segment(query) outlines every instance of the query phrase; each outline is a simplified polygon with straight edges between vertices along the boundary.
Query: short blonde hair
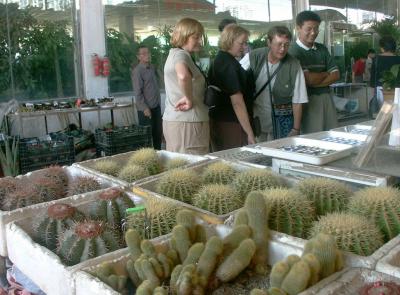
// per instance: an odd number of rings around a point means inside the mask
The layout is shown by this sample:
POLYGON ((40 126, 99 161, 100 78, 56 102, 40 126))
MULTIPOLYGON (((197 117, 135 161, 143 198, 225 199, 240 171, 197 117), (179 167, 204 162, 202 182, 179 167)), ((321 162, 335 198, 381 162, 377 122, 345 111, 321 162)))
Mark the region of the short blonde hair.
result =
POLYGON ((250 32, 246 29, 238 25, 234 24, 228 24, 224 29, 221 34, 219 42, 219 46, 221 50, 226 51, 227 51, 232 48, 234 41, 238 38, 243 35, 249 36, 250 32))
POLYGON ((187 42, 190 36, 195 35, 199 35, 204 38, 204 29, 201 23, 194 19, 190 18, 183 18, 175 25, 171 38, 171 45, 174 47, 180 47, 184 46, 187 42))

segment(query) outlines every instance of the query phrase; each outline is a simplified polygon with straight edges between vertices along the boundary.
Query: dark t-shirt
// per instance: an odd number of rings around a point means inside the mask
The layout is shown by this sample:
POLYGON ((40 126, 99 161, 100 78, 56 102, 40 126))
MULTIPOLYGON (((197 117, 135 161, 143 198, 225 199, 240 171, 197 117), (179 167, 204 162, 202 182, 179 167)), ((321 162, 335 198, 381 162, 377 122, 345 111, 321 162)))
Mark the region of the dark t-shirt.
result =
POLYGON ((382 86, 382 82, 378 80, 382 78, 384 72, 388 70, 390 70, 391 67, 396 64, 400 64, 400 56, 389 56, 377 55, 373 60, 371 70, 371 77, 370 84, 371 82, 371 87, 382 86))
POLYGON ((219 87, 223 92, 223 102, 209 111, 209 117, 217 121, 234 122, 239 122, 232 106, 230 96, 236 93, 241 92, 244 98, 249 116, 252 117, 252 107, 253 99, 252 99, 254 87, 254 81, 250 72, 246 72, 241 66, 239 62, 230 54, 223 51, 219 51, 209 70, 208 76, 209 78, 209 84, 219 87))

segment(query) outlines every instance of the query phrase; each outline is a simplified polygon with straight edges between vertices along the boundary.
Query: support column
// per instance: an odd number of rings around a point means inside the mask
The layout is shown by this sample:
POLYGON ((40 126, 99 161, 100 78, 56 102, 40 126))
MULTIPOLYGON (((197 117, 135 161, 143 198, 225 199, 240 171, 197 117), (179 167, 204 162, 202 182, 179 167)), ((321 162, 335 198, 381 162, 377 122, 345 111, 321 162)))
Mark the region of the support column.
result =
POLYGON ((294 1, 294 6, 293 17, 295 20, 296 15, 300 12, 305 10, 309 10, 310 8, 309 4, 309 0, 292 0, 293 3, 294 1))
POLYGON ((80 9, 79 14, 80 18, 81 52, 82 67, 84 96, 87 98, 98 98, 110 95, 109 94, 108 87, 108 81, 107 77, 99 76, 95 76, 94 73, 92 63, 92 56, 95 52, 99 57, 103 57, 106 53, 105 38, 104 8, 101 0, 93 0, 89 1, 85 0, 80 0, 80 9))

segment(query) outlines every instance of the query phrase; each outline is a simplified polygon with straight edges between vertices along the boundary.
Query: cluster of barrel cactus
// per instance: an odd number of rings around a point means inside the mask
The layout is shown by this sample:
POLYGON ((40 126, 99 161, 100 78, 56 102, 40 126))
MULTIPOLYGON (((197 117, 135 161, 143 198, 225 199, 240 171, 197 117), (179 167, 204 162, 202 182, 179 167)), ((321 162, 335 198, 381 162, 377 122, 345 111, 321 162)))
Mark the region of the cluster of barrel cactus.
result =
POLYGON ((44 202, 52 201, 66 197, 68 195, 74 195, 100 189, 101 187, 100 183, 92 177, 82 176, 73 177, 70 182, 67 172, 64 168, 57 166, 52 166, 35 172, 30 175, 17 178, 7 177, 0 179, 0 206, 2 210, 8 211, 44 202))

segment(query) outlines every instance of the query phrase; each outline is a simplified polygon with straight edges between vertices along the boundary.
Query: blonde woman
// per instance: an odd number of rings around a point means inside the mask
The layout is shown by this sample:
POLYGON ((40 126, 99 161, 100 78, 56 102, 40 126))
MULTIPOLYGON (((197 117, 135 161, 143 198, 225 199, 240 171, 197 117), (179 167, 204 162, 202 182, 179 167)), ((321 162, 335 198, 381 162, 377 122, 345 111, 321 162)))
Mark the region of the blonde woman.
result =
POLYGON ((241 66, 237 59, 243 56, 247 48, 247 43, 249 35, 249 31, 235 24, 231 24, 226 26, 221 34, 219 45, 220 50, 210 68, 208 77, 211 84, 220 88, 223 93, 223 100, 215 107, 211 109, 209 113, 210 117, 211 141, 213 151, 217 151, 255 143, 255 137, 250 122, 252 114, 253 89, 251 80, 244 69, 241 66))
POLYGON ((200 50, 203 42, 204 28, 198 21, 190 18, 184 18, 177 23, 172 34, 171 43, 174 47, 170 51, 164 67, 164 75, 166 95, 165 110, 163 117, 163 131, 166 142, 166 149, 169 151, 193 154, 205 154, 209 152, 209 127, 208 108, 203 102, 206 83, 205 79, 203 75, 192 59, 191 54, 200 50))

